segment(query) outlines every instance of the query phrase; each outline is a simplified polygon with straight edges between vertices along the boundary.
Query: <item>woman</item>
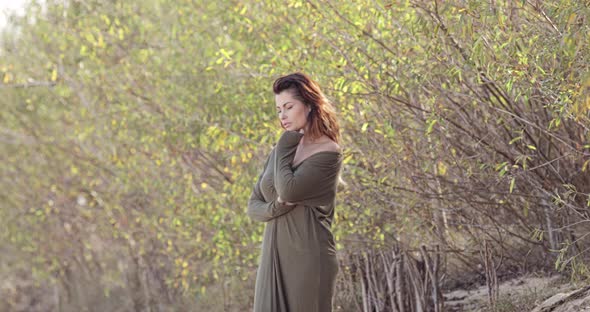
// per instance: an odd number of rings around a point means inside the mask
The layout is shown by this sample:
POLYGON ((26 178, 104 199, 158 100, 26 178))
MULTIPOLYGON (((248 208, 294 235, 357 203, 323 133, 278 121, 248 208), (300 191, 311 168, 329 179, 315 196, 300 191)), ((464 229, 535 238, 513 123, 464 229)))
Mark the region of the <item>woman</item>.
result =
POLYGON ((323 94, 317 84, 303 73, 294 73, 275 80, 273 87, 277 111, 282 127, 286 130, 270 153, 249 200, 248 213, 251 219, 266 223, 259 267, 257 273, 254 303, 254 312, 323 312, 332 310, 332 300, 338 267, 334 240, 330 229, 334 214, 335 198, 342 161, 342 154, 339 144, 339 128, 332 106, 323 94))

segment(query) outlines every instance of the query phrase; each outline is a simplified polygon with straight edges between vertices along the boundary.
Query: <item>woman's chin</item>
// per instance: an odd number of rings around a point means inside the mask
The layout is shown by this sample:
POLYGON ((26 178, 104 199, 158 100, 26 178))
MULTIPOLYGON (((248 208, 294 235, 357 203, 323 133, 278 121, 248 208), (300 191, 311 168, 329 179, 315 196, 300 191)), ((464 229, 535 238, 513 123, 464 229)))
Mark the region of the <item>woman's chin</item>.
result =
POLYGON ((288 125, 290 126, 283 127, 285 131, 298 131, 301 129, 293 126, 294 125, 288 125))

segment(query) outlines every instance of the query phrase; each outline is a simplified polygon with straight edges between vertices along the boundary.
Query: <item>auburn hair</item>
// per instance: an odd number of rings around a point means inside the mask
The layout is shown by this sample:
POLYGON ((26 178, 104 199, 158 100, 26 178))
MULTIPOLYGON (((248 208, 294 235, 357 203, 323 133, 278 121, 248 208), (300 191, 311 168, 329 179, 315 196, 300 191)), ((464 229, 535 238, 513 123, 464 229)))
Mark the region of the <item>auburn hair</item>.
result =
POLYGON ((292 92, 292 95, 311 109, 308 117, 309 129, 305 134, 309 136, 312 140, 320 137, 323 133, 338 144, 340 140, 340 131, 334 107, 321 90, 318 84, 307 75, 300 72, 295 72, 276 79, 273 85, 273 92, 277 95, 286 90, 292 92))

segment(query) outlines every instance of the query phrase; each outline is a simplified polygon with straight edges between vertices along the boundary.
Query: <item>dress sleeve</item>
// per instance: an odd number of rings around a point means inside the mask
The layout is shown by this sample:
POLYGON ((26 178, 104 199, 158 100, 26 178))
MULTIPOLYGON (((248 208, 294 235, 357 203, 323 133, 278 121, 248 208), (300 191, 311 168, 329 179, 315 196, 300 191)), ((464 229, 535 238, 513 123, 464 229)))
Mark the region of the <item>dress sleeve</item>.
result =
POLYGON ((269 161, 273 154, 272 151, 267 159, 261 174, 260 174, 249 199, 247 213, 252 220, 262 222, 267 222, 292 210, 297 205, 288 205, 285 203, 279 203, 276 198, 269 202, 265 201, 261 192, 260 187, 261 180, 269 161))
POLYGON ((279 196, 285 201, 289 202, 323 204, 327 204, 333 201, 335 197, 339 172, 341 167, 341 153, 336 152, 324 153, 320 155, 312 155, 301 164, 294 173, 291 164, 293 159, 299 142, 304 135, 295 131, 285 131, 282 135, 277 144, 275 152, 275 166, 274 177, 275 187, 279 196))

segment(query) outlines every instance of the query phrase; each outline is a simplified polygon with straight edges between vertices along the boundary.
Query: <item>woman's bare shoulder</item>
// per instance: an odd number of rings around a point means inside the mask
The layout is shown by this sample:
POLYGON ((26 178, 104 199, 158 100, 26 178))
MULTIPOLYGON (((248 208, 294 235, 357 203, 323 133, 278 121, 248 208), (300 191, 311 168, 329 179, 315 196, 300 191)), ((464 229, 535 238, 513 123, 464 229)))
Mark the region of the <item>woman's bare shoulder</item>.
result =
POLYGON ((332 140, 328 138, 325 143, 322 144, 320 148, 321 151, 328 151, 337 152, 341 152, 342 150, 339 144, 332 140))

